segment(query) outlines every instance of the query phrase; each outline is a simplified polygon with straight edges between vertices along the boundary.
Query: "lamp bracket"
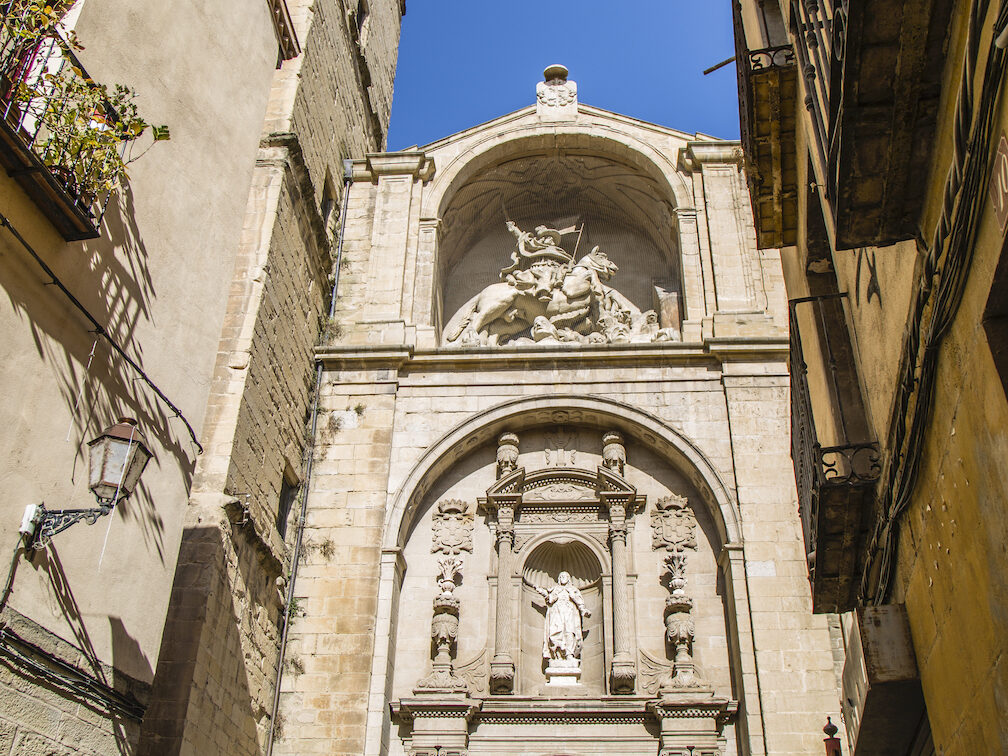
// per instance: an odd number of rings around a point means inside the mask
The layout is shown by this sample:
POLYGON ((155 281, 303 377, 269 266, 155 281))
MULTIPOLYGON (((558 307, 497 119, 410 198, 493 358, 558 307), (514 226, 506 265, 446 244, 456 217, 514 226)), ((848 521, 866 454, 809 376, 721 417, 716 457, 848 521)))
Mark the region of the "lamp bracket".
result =
POLYGON ((36 524, 33 532, 27 537, 27 544, 29 551, 45 547, 53 536, 67 529, 78 522, 84 520, 90 525, 95 523, 98 518, 110 514, 116 501, 98 499, 99 506, 93 508, 48 510, 43 503, 37 506, 34 518, 36 524))

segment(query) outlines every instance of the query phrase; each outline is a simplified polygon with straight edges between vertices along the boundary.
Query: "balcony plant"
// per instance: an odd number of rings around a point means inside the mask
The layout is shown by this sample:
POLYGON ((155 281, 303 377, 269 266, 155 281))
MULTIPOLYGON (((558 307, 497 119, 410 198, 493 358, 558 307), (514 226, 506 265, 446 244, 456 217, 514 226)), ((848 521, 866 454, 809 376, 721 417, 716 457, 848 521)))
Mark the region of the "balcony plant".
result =
POLYGON ((132 156, 133 143, 150 128, 155 142, 169 139, 167 126, 152 126, 138 114, 135 91, 120 84, 110 88, 91 79, 75 57, 74 51, 83 49, 74 34, 63 27, 59 12, 41 0, 15 0, 0 6, 3 11, 5 74, 10 86, 10 98, 16 104, 21 127, 30 140, 32 150, 75 197, 79 205, 89 208, 98 196, 109 193, 128 175, 127 166, 141 155, 132 156))

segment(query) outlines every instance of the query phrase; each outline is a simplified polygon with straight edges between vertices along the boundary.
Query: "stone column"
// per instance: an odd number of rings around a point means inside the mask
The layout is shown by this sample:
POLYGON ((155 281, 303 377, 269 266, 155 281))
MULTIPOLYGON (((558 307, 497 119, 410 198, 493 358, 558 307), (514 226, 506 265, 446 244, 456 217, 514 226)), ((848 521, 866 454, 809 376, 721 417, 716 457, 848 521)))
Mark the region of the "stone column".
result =
POLYGON ((609 535, 612 564, 613 596, 613 634, 614 654, 610 678, 611 692, 615 694, 632 694, 634 690, 636 668, 630 652, 630 623, 627 587, 627 566, 626 545, 627 529, 625 504, 613 502, 609 507, 610 520, 609 535))
POLYGON ((497 483, 493 489, 506 489, 509 493, 488 493, 487 508, 496 515, 497 572, 497 588, 494 656, 491 661, 490 682, 490 692, 497 694, 513 694, 515 669, 512 653, 511 581, 512 561, 514 541, 514 520, 516 508, 521 501, 524 470, 517 467, 519 439, 514 433, 506 432, 499 437, 497 456, 497 483))
POLYGON ((513 693, 515 668, 512 653, 512 637, 511 597, 510 593, 512 552, 514 540, 514 508, 512 503, 500 502, 497 507, 497 548, 498 554, 495 653, 491 663, 490 684, 491 693, 513 693))
POLYGON ((626 489, 619 491, 600 491, 600 496, 609 514, 609 540, 612 563, 613 660, 610 675, 610 689, 613 694, 633 694, 635 685, 636 669, 630 643, 630 615, 627 585, 627 516, 635 501, 635 496, 622 478, 626 461, 626 452, 621 434, 615 431, 608 431, 603 436, 603 463, 601 468, 617 477, 618 484, 626 489))

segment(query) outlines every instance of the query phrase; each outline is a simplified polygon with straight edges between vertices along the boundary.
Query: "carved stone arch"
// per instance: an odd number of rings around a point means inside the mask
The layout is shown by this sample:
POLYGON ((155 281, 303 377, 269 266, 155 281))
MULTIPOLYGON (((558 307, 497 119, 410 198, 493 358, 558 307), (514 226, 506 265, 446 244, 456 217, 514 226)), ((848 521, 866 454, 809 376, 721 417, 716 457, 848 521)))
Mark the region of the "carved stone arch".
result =
POLYGON ((702 449, 684 434, 656 416, 630 404, 596 396, 542 395, 507 401, 475 414, 444 435, 425 452, 391 495, 384 526, 383 549, 397 549, 403 546, 419 506, 435 481, 457 461, 480 446, 491 443, 505 430, 519 432, 523 429, 557 423, 579 423, 593 425, 603 429, 617 429, 667 459, 685 475, 695 487, 715 526, 721 547, 742 545, 740 514, 734 494, 702 449))
MULTIPOLYGON (((669 462, 690 481, 697 495, 694 507, 705 507, 713 525, 712 544, 724 582, 728 629, 737 650, 736 670, 755 663, 751 637, 742 632, 743 620, 750 612, 745 577, 740 516, 734 493, 700 447, 680 431, 654 415, 630 404, 602 397, 583 395, 541 395, 507 401, 472 415, 433 443, 401 480, 390 480, 390 492, 384 525, 367 721, 366 756, 380 756, 390 726, 389 699, 395 654, 396 608, 407 567, 403 554, 416 519, 422 515, 418 510, 437 481, 455 464, 479 448, 495 443, 503 432, 570 424, 620 431, 628 441, 632 439, 669 462)), ((613 644, 605 640, 603 666, 614 679, 608 683, 615 687, 617 666, 622 680, 627 675, 622 665, 628 666, 632 680, 636 651, 620 664, 616 650, 617 621, 605 616, 601 610, 595 615, 607 630, 612 627, 613 644)), ((605 568, 602 579, 602 607, 614 606, 612 561, 605 546, 584 541, 605 568)), ((514 566, 522 564, 535 546, 545 542, 546 528, 509 563, 511 582, 518 582, 514 566)), ((493 680, 494 668, 486 653, 478 659, 493 680)), ((751 717, 756 728, 760 727, 761 710, 754 701, 751 717)), ((561 526, 551 535, 570 534, 561 526)))
POLYGON ((668 187, 668 196, 678 208, 691 208, 694 202, 692 191, 670 157, 639 139, 614 119, 602 134, 598 123, 590 121, 565 125, 553 124, 505 122, 491 125, 463 151, 446 163, 438 165, 437 173, 424 192, 421 217, 439 217, 457 189, 482 170, 507 157, 517 155, 534 148, 540 150, 548 142, 561 148, 566 144, 576 144, 579 149, 632 160, 642 170, 656 180, 660 180, 668 187))
POLYGON ((555 527, 541 530, 527 540, 515 554, 513 576, 518 577, 522 575, 526 562, 533 552, 542 545, 560 538, 566 538, 583 544, 598 561, 603 573, 611 572, 611 559, 608 551, 601 542, 584 534, 573 531, 569 528, 555 527))

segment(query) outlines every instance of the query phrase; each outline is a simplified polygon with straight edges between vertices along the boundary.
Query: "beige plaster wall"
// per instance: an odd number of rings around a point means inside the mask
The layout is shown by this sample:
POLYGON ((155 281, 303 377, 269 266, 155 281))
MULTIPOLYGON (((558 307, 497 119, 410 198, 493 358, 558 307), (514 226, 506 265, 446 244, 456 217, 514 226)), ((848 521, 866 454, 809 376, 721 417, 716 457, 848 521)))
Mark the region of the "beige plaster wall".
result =
MULTIPOLYGON (((182 550, 190 559, 189 570, 177 573, 168 624, 182 639, 168 647, 155 684, 159 707, 146 720, 142 747, 152 754, 166 751, 256 753, 268 747, 286 584, 292 570, 290 549, 300 520, 300 496, 294 500, 285 539, 278 529, 281 483, 298 484, 304 473, 308 415, 316 380, 310 353, 327 315, 335 264, 332 233, 342 204, 342 157, 380 147, 388 118, 387 106, 373 120, 374 102, 390 92, 398 40, 400 5, 395 2, 372 3, 364 46, 359 45, 341 2, 299 3, 290 8, 305 51, 276 72, 258 155, 214 375, 207 427, 211 447, 196 469, 182 550), (192 607, 203 598, 206 613, 194 617, 192 607), (236 672, 217 675, 222 659, 236 672), (362 65, 373 78, 368 86, 362 65), (182 713, 175 701, 188 702, 182 713)), ((319 544, 306 540, 301 559, 310 560, 319 544)), ((276 721, 273 731, 278 738, 296 723, 276 721)))
MULTIPOLYGON (((86 48, 79 55, 96 80, 135 86, 142 116, 170 127, 172 136, 131 165, 129 189, 111 201, 99 240, 66 245, 11 180, 0 182, 5 215, 192 422, 207 451, 200 459, 183 426, 100 342, 87 369, 93 335, 6 232, 0 232, 4 384, 0 418, 11 431, 0 444, 8 461, 0 476, 17 491, 0 525, 0 547, 12 551, 24 504, 44 500, 49 508, 90 506, 82 444, 122 414, 138 418, 155 452, 139 490, 123 509, 90 529, 82 524, 58 536, 49 555, 19 566, 11 608, 28 616, 46 644, 87 669, 88 662, 58 639, 64 637, 106 666, 105 674, 118 688, 138 679, 137 693, 146 704, 155 684, 148 752, 255 753, 264 745, 274 677, 281 597, 273 580, 282 572, 286 549, 273 524, 284 467, 300 472, 304 417, 311 386, 311 353, 331 285, 331 257, 319 210, 327 190, 338 201, 344 156, 381 148, 388 121, 401 9, 397 0, 374 0, 361 56, 339 2, 287 2, 304 53, 276 70, 277 46, 268 5, 177 3, 157 7, 114 0, 86 0, 75 29, 86 48), (234 526, 235 510, 221 506, 230 498, 251 505, 253 526, 234 526), (372 79, 361 80, 361 59, 372 79), (171 682, 160 689, 154 672, 171 682)), ((72 743, 88 754, 135 746, 139 727, 82 711, 80 702, 44 691, 32 679, 4 674, 2 696, 17 703, 0 720, 0 748, 59 748, 72 743)))
MULTIPOLYGON (((75 28, 84 48, 79 55, 92 77, 109 85, 121 82, 137 89, 140 114, 150 122, 168 124, 172 140, 157 144, 131 164, 128 188, 112 196, 97 240, 66 244, 10 178, 0 182, 4 214, 70 289, 200 431, 224 312, 223 290, 230 278, 276 53, 276 42, 266 5, 179 3, 155 5, 103 0, 87 0, 75 28)), ((67 652, 71 662, 91 671, 87 657, 107 666, 106 678, 136 678, 144 702, 154 673, 196 451, 184 426, 101 340, 90 358, 95 335, 6 230, 0 233, 0 316, 3 395, 0 401, 2 479, 16 495, 6 497, 0 522, 0 549, 11 555, 25 504, 44 502, 51 509, 95 506, 87 487, 87 462, 81 446, 122 415, 138 419, 154 454, 137 492, 127 504, 91 528, 82 523, 56 537, 50 550, 30 562, 19 558, 10 607, 36 623, 34 639, 49 650, 63 654, 63 638, 84 652, 67 652)), ((114 723, 75 699, 46 691, 29 675, 4 672, 1 750, 63 749, 104 754, 136 741, 136 723, 114 723)), ((138 156, 151 141, 148 133, 133 152, 138 156)))

